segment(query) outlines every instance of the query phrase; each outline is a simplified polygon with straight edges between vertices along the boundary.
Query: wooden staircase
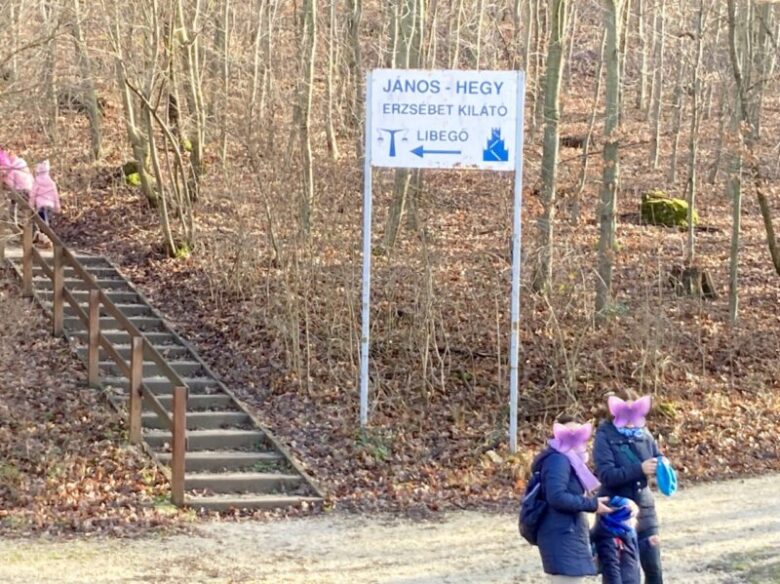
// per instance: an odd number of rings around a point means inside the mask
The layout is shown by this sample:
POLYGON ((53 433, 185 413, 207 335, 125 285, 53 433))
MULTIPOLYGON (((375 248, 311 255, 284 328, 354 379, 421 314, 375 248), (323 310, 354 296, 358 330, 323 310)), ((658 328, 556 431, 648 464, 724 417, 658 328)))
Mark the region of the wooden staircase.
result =
POLYGON ((274 508, 322 501, 323 494, 279 442, 211 371, 189 344, 184 341, 107 258, 69 252, 48 228, 44 229, 54 243, 54 252, 32 248, 29 223, 22 248, 7 249, 7 258, 23 282, 23 286, 52 317, 56 334, 64 334, 88 368, 91 383, 105 389, 113 404, 130 417, 130 440, 139 442, 172 477, 172 500, 186 506, 211 510, 274 508), (185 439, 180 451, 183 458, 178 501, 175 468, 167 470, 176 461, 175 448, 177 430, 185 439), (177 386, 187 387, 181 413, 186 429, 176 428, 175 407, 177 386), (140 420, 133 440, 133 411, 140 420), (54 310, 55 294, 63 308, 54 310), (133 406, 129 395, 139 395, 133 406), (30 264, 25 277, 25 256, 30 264), (130 392, 133 385, 139 386, 137 394, 130 392), (99 332, 93 330, 90 344, 90 325, 99 332))

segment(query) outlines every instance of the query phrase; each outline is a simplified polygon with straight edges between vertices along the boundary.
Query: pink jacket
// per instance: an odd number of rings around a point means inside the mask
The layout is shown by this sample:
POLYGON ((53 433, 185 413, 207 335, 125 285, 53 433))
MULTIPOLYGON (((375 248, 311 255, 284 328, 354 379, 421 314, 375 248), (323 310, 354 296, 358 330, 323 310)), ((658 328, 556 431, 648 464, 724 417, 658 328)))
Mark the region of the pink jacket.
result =
POLYGON ((36 211, 42 208, 46 208, 58 212, 61 210, 59 193, 56 185, 49 174, 50 168, 49 161, 45 160, 36 166, 35 178, 31 189, 29 198, 30 204, 36 211))
POLYGON ((6 159, 0 161, 4 168, 2 175, 3 182, 11 189, 23 192, 30 193, 33 187, 34 180, 24 159, 6 153, 6 159), (2 163, 7 162, 7 164, 2 163))
POLYGON ((11 167, 11 162, 10 155, 4 150, 0 149, 0 180, 5 181, 6 173, 11 167))

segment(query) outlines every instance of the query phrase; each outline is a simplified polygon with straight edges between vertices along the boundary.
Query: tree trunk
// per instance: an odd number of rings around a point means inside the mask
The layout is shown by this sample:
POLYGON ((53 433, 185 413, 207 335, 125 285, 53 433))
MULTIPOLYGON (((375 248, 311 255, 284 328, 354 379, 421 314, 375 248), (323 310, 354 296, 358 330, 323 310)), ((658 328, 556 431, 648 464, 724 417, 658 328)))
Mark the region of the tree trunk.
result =
POLYGON ((81 12, 80 8, 81 0, 73 0, 73 15, 72 32, 81 78, 84 95, 84 99, 90 124, 90 130, 91 150, 94 161, 100 160, 102 153, 102 116, 98 105, 92 71, 92 67, 81 27, 81 12))
POLYGON ((655 73, 653 79, 653 124, 654 122, 651 157, 651 162, 653 169, 657 169, 659 164, 660 148, 660 141, 662 118, 663 85, 664 77, 665 38, 666 34, 665 29, 665 14, 666 0, 661 0, 660 7, 656 7, 656 22, 655 26, 657 47, 656 52, 655 73))
POLYGON ((48 118, 44 131, 53 142, 57 142, 58 134, 58 117, 59 113, 57 71, 57 37, 55 33, 58 26, 56 10, 56 4, 41 0, 41 11, 45 20, 47 32, 49 37, 45 44, 46 50, 46 55, 43 68, 43 87, 45 94, 45 105, 48 118))
POLYGON ((738 286, 738 266, 741 224, 741 206, 742 194, 741 189, 743 136, 742 138, 741 124, 744 115, 743 110, 745 99, 741 60, 741 47, 739 47, 736 0, 728 0, 729 50, 735 84, 734 94, 735 102, 731 126, 733 143, 730 155, 730 176, 728 182, 728 189, 732 204, 732 225, 729 278, 729 318, 732 325, 736 325, 738 318, 739 299, 738 286))
POLYGON ((636 107, 642 112, 646 112, 648 102, 647 95, 647 74, 648 64, 645 29, 645 21, 646 17, 645 12, 646 0, 637 0, 636 9, 637 19, 638 48, 640 55, 640 65, 639 80, 636 107))
POLYGON ((300 208, 300 222, 303 232, 308 234, 311 228, 315 194, 314 175, 314 165, 311 138, 311 122, 317 35, 317 0, 306 0, 303 6, 302 22, 303 26, 301 38, 302 65, 298 93, 299 109, 298 113, 299 117, 298 121, 300 133, 303 175, 302 176, 302 192, 300 208))
MULTIPOLYGON (((398 68, 414 68, 419 66, 423 41, 426 4, 426 0, 397 0, 398 13, 398 34, 397 51, 394 59, 398 68)), ((407 201, 410 196, 417 196, 421 182, 419 171, 414 171, 414 178, 408 169, 399 169, 395 171, 394 192, 386 224, 384 239, 384 247, 389 250, 394 247, 400 227, 403 214, 408 209, 413 213, 417 203, 407 201), (409 189, 412 182, 416 185, 415 189, 409 189)), ((415 216, 409 216, 409 223, 413 225, 417 222, 415 216)))
POLYGON ((337 22, 336 15, 337 0, 329 0, 328 52, 326 85, 327 83, 327 106, 326 133, 328 149, 332 160, 337 160, 339 157, 339 151, 336 136, 334 118, 334 95, 335 91, 334 86, 334 72, 338 55, 336 48, 336 26, 337 22))
POLYGON ((695 211, 697 180, 698 148, 699 125, 701 116, 701 104, 702 90, 700 80, 700 70, 703 56, 705 8, 704 0, 700 0, 697 21, 696 51, 693 65, 692 80, 692 103, 691 122, 689 142, 689 172, 687 186, 688 218, 688 232, 686 258, 689 266, 693 265, 695 257, 695 228, 693 219, 695 211))
MULTIPOLYGON (((156 207, 159 203, 159 198, 156 186, 148 171, 149 142, 137 122, 137 118, 134 103, 128 83, 120 25, 121 20, 120 16, 119 5, 116 3, 112 24, 109 28, 109 34, 114 50, 114 70, 117 86, 121 96, 128 142, 131 147, 141 183, 141 189, 150 207, 156 207)), ((135 14, 130 16, 131 23, 135 14)), ((129 38, 133 38, 132 29, 129 38)))
POLYGON ((189 19, 185 13, 183 0, 177 0, 176 7, 176 15, 178 23, 177 33, 183 50, 181 52, 183 60, 185 94, 190 115, 188 135, 191 145, 191 162, 194 180, 191 191, 195 201, 199 196, 199 182, 203 172, 203 164, 205 144, 205 111, 201 88, 201 72, 199 62, 199 36, 196 32, 200 28, 199 20, 202 0, 196 0, 194 11, 189 19))
POLYGON ((669 166, 668 182, 672 188, 676 185, 677 177, 678 155, 683 113, 685 106, 685 93, 683 87, 683 80, 687 67, 687 63, 683 60, 682 39, 678 40, 678 58, 677 75, 674 92, 674 102, 673 107, 674 115, 672 133, 672 149, 671 158, 669 166))
POLYGON ((583 151, 580 181, 574 198, 572 210, 572 219, 575 224, 580 223, 580 201, 586 184, 590 157, 590 147, 596 122, 601 93, 603 82, 603 74, 607 35, 606 29, 602 36, 599 65, 596 75, 596 86, 594 92, 593 106, 587 132, 583 146, 583 151))
POLYGON ((544 211, 538 222, 539 236, 539 261, 533 283, 535 291, 543 291, 550 285, 552 278, 552 270, 554 239, 553 235, 555 214, 557 169, 558 164, 560 107, 559 93, 563 68, 566 33, 566 0, 552 0, 552 13, 545 80, 545 95, 544 110, 545 124, 541 176, 542 180, 542 197, 544 211))
POLYGON ((606 313, 611 301, 613 258, 615 250, 616 213, 619 172, 619 146, 617 133, 620 113, 620 83, 619 72, 620 60, 619 49, 621 0, 605 0, 605 24, 607 33, 606 54, 606 95, 604 165, 600 204, 598 213, 600 228, 598 251, 598 276, 596 286, 596 309, 597 319, 602 322, 606 319, 606 313))

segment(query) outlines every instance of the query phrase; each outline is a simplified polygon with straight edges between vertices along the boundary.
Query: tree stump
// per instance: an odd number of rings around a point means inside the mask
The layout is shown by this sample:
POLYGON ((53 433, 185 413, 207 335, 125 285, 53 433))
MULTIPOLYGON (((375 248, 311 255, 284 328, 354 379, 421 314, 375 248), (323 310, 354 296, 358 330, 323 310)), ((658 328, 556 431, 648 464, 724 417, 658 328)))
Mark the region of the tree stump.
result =
POLYGON ((681 266, 674 266, 669 277, 670 282, 678 296, 693 296, 697 298, 708 299, 712 300, 717 299, 718 295, 711 275, 703 268, 696 266, 683 267, 681 266))

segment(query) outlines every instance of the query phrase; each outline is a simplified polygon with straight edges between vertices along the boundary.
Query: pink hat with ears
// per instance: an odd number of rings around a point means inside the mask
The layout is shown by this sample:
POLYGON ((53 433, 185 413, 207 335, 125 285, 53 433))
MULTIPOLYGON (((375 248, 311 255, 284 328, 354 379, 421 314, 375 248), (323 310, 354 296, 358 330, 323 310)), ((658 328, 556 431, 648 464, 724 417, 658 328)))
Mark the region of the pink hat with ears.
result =
POLYGON ((629 426, 639 428, 645 426, 645 419, 649 412, 651 407, 651 396, 647 395, 640 398, 634 401, 626 401, 616 396, 610 396, 608 399, 608 407, 614 419, 615 426, 619 428, 629 426))
POLYGON ((10 155, 4 149, 0 149, 0 177, 4 176, 7 170, 11 169, 11 162, 10 155))
POLYGON ((10 162, 9 169, 5 174, 4 179, 5 184, 10 188, 19 191, 29 193, 33 186, 33 177, 25 160, 19 157, 13 155, 9 155, 10 162))

